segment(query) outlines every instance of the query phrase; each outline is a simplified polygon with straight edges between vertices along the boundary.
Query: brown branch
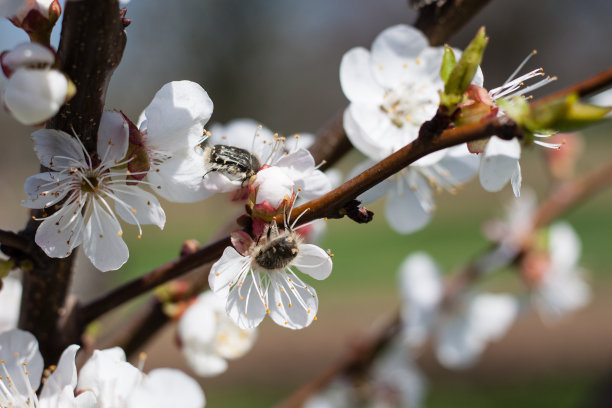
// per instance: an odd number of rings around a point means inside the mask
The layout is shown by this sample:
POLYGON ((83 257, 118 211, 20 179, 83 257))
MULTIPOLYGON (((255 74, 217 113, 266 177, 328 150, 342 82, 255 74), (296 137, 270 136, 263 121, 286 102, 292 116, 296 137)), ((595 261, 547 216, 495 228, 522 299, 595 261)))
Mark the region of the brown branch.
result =
POLYGON ((17 250, 25 254, 30 254, 32 250, 31 247, 31 242, 22 236, 16 233, 9 231, 4 230, 0 230, 0 242, 1 246, 0 248, 4 253, 7 250, 17 250))
MULTIPOLYGON (((47 127, 64 130, 69 133, 76 132, 90 152, 95 152, 98 125, 102 114, 106 91, 111 76, 121 59, 126 40, 117 0, 84 0, 67 2, 65 9, 58 55, 61 70, 66 73, 77 86, 77 93, 71 101, 62 107, 58 114, 48 122, 47 127)), ((60 259, 48 257, 37 246, 32 257, 35 268, 24 273, 24 280, 19 327, 33 333, 37 339, 46 363, 50 364, 57 360, 60 354, 68 344, 78 342, 81 334, 59 326, 59 320, 62 314, 71 278, 75 250, 70 256, 60 259)), ((39 222, 31 219, 24 230, 19 233, 34 245, 34 238, 39 222)), ((32 216, 41 217, 40 211, 32 211, 32 216)))
POLYGON ((439 7, 435 2, 422 8, 416 21, 414 26, 422 31, 429 39, 431 45, 435 46, 442 45, 471 18, 491 0, 447 0, 443 6, 439 7))
POLYGON ((581 97, 587 96, 612 86, 612 66, 606 70, 599 73, 587 79, 542 98, 538 99, 534 104, 540 104, 564 97, 572 93, 576 93, 581 97))
MULTIPOLYGON (((294 392, 277 407, 286 408, 301 407, 309 398, 336 378, 342 375, 350 375, 355 373, 355 367, 362 371, 367 369, 368 365, 392 338, 399 333, 401 325, 399 312, 390 323, 381 329, 379 333, 366 339, 356 353, 349 353, 342 359, 294 392)), ((612 184, 612 162, 604 165, 576 180, 568 182, 550 195, 538 208, 532 222, 534 230, 545 226, 553 221, 575 206, 583 202, 595 193, 612 184)), ((482 253, 446 280, 443 302, 453 302, 456 297, 462 293, 478 279, 490 270, 489 257, 496 251, 500 250, 501 245, 496 245, 482 253)), ((525 251, 520 249, 514 255, 507 258, 509 265, 517 262, 525 251)))

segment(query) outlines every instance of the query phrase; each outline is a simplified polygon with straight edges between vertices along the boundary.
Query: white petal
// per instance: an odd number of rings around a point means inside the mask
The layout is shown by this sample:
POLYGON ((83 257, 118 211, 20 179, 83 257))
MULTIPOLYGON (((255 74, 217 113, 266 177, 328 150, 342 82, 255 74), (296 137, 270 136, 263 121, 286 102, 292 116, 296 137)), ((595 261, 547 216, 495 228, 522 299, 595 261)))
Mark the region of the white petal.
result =
POLYGON ((278 325, 292 329, 301 329, 306 327, 314 321, 318 308, 318 298, 314 289, 305 285, 301 280, 295 276, 291 276, 292 281, 288 281, 289 276, 284 272, 276 272, 271 275, 271 282, 269 290, 271 294, 269 307, 270 311, 270 316, 278 325))
POLYGON ((444 367, 454 369, 465 369, 475 364, 478 358, 485 348, 485 344, 479 339, 470 335, 470 329, 469 322, 463 313, 459 316, 454 316, 448 320, 441 323, 438 328, 435 349, 437 358, 444 367))
POLYGON ((450 177, 445 178, 452 180, 453 185, 459 185, 467 182, 478 173, 480 161, 478 155, 469 152, 466 143, 458 146, 452 147, 444 150, 446 154, 439 162, 440 166, 450 174, 450 177))
POLYGON ((313 172, 306 176, 295 181, 296 188, 300 189, 300 194, 299 196, 302 200, 309 201, 322 196, 332 190, 332 184, 327 174, 319 170, 314 170, 313 172))
POLYGON ((94 266, 103 272, 118 269, 128 260, 129 254, 127 246, 121 237, 122 231, 120 226, 116 219, 111 216, 97 201, 93 201, 93 206, 92 213, 85 229, 83 241, 83 249, 85 254, 91 261, 94 266))
POLYGON ((436 314, 443 292, 442 283, 439 270, 433 259, 423 252, 417 252, 406 258, 400 266, 399 273, 400 292, 403 300, 401 312, 406 339, 412 346, 419 346, 425 342, 436 314))
POLYGON ((73 249, 82 243, 84 229, 80 203, 79 205, 75 200, 73 203, 66 205, 61 209, 52 215, 48 217, 40 224, 35 236, 35 241, 49 257, 58 258, 63 258, 69 255, 73 249))
POLYGON ((267 202, 274 208, 278 208, 286 198, 291 198, 294 192, 294 181, 286 174, 282 168, 274 166, 265 168, 257 173, 256 179, 254 184, 257 188, 256 204, 267 202))
POLYGON ((166 368, 160 368, 152 371, 147 375, 142 383, 133 390, 126 404, 126 408, 166 408, 170 407, 193 408, 203 408, 205 404, 205 397, 203 391, 196 381, 179 370, 166 368))
POLYGON ((28 42, 19 44, 2 56, 2 65, 13 71, 17 70, 19 68, 35 65, 40 66, 49 66, 55 63, 55 55, 49 48, 34 42, 28 42))
POLYGON ((243 329, 249 329, 254 328, 259 325, 266 315, 266 309, 264 305, 265 300, 260 297, 257 289, 257 285, 262 286, 259 278, 257 283, 253 278, 254 273, 250 273, 244 277, 243 281, 237 283, 231 290, 229 294, 226 309, 229 316, 234 322, 238 326, 243 329))
POLYGON ((36 390, 39 387, 44 366, 42 356, 38 348, 38 343, 35 337, 29 332, 17 329, 15 329, 0 334, 0 360, 4 360, 3 367, 7 371, 2 377, 1 381, 6 383, 6 379, 5 374, 9 376, 12 382, 21 395, 28 395, 32 390, 36 390), (30 381, 26 383, 23 373, 24 367, 23 362, 27 363, 27 379, 30 381))
POLYGON ((16 329, 19 317, 22 292, 22 286, 19 280, 9 276, 2 279, 2 288, 0 291, 0 304, 3 306, 0 310, 0 333, 9 330, 16 329))
POLYGON ((398 176, 402 179, 398 183, 399 186, 391 189, 385 208, 385 215, 390 226, 395 231, 402 234, 412 233, 423 228, 429 223, 434 209, 434 205, 432 196, 431 189, 425 180, 419 175, 409 175, 405 176, 398 176), (409 183, 405 178, 410 176, 411 180, 409 183))
POLYGON ((0 2, 0 17, 10 17, 16 15, 20 8, 23 4, 23 0, 7 0, 0 2))
POLYGON ((552 267, 560 269, 568 269, 572 268, 577 264, 580 257, 581 249, 581 242, 571 225, 565 222, 556 222, 549 227, 549 244, 552 267))
POLYGON ((418 58, 422 51, 428 47, 428 42, 426 38, 419 30, 407 25, 396 25, 386 29, 378 35, 372 45, 371 54, 373 64, 382 74, 378 76, 379 82, 382 80, 385 86, 394 87, 400 84, 406 77, 404 64, 415 63, 416 58, 418 58))
POLYGON ((382 97, 386 91, 375 81, 371 71, 372 67, 369 51, 360 47, 356 47, 345 53, 342 59, 340 67, 340 81, 342 89, 346 97, 352 102, 362 102, 369 103, 373 105, 382 103, 382 97))
POLYGON ((20 122, 26 125, 32 125, 42 123, 56 114, 66 99, 68 87, 68 82, 65 76, 60 72, 56 70, 49 70, 27 69, 23 68, 18 70, 8 79, 4 92, 4 103, 13 116, 20 122))
POLYGON ((493 135, 488 142, 482 157, 481 162, 479 175, 481 184, 485 190, 494 192, 502 189, 510 179, 516 170, 517 163, 520 157, 520 153, 521 149, 518 140, 514 139, 509 141, 503 140, 493 135))
POLYGON ((497 294, 481 294, 475 296, 469 304, 468 315, 472 332, 471 335, 481 338, 484 342, 488 342, 498 340, 502 338, 517 318, 519 310, 519 303, 513 296, 497 294))
POLYGON ((287 175, 294 180, 302 178, 305 174, 309 174, 314 170, 315 162, 313 157, 307 149, 298 149, 293 152, 285 155, 275 162, 274 165, 278 167, 282 167, 287 175))
POLYGON ((64 387, 68 387, 73 391, 77 383, 77 372, 75 362, 76 354, 80 347, 77 345, 71 345, 63 351, 56 369, 47 379, 43 387, 40 397, 41 400, 59 395, 64 387))
POLYGON ((34 143, 34 148, 41 164, 46 167, 59 170, 72 167, 89 167, 83 152, 83 149, 77 140, 68 134, 62 131, 50 129, 42 129, 32 133, 31 137, 34 143))
POLYGON ((104 111, 100 123, 98 131, 97 150, 98 154, 103 162, 113 162, 118 163, 124 159, 126 155, 129 143, 129 131, 128 124, 120 113, 111 111, 104 111))
POLYGON ((213 354, 200 353, 192 349, 184 348, 183 353, 189 366, 197 376, 204 377, 216 376, 226 371, 228 366, 227 361, 223 358, 213 354))
POLYGON ((145 110, 147 121, 147 137, 151 144, 165 151, 172 152, 176 151, 177 146, 183 147, 187 144, 194 147, 202 136, 203 125, 209 120, 213 110, 213 103, 204 89, 195 82, 187 81, 175 81, 166 84, 157 92, 149 106, 145 110))
POLYGON ((209 274, 209 285, 212 291, 217 292, 227 287, 237 280, 241 273, 249 268, 250 262, 250 258, 240 255, 233 247, 228 246, 224 251, 220 259, 214 263, 209 274))
POLYGON ((369 106, 364 106, 353 103, 344 111, 343 118, 343 125, 347 136, 355 148, 365 155, 373 160, 380 160, 394 151, 391 145, 384 145, 378 136, 383 135, 392 126, 386 116, 382 112, 373 109, 369 106), (358 122, 356 118, 360 118, 358 122))
POLYGON ((157 194, 166 199, 173 202, 194 202, 199 201, 213 194, 205 188, 203 181, 216 173, 211 173, 204 179, 205 169, 202 157, 196 154, 192 150, 183 155, 178 154, 173 156, 159 165, 153 166, 151 170, 147 175, 147 179, 155 186, 155 190, 157 194))
POLYGON ((22 201, 22 205, 28 208, 38 208, 40 209, 49 207, 63 199, 71 189, 60 186, 63 182, 71 178, 71 175, 57 172, 48 172, 46 173, 41 173, 28 177, 25 182, 24 189, 29 198, 22 201))
POLYGON ((330 274, 332 270, 332 260, 328 253, 318 246, 310 244, 301 244, 298 248, 298 254, 292 263, 292 265, 297 267, 302 272, 309 275, 314 278, 320 280, 326 279, 330 274))
POLYGON ((520 165, 518 161, 517 160, 516 167, 516 168, 511 177, 511 184, 515 197, 520 197, 520 193, 522 181, 522 175, 520 165))
POLYGON ((152 194, 143 190, 136 186, 123 185, 119 188, 114 188, 114 195, 116 196, 115 205, 115 212, 124 220, 129 223, 134 225, 138 223, 146 225, 149 224, 157 225, 159 228, 163 229, 166 219, 165 213, 156 197, 152 194))
POLYGON ((129 396, 142 380, 143 375, 140 370, 125 361, 126 360, 125 353, 118 347, 104 350, 95 350, 93 356, 84 364, 79 373, 78 380, 77 391, 92 391, 97 397, 101 407, 123 407, 129 396))

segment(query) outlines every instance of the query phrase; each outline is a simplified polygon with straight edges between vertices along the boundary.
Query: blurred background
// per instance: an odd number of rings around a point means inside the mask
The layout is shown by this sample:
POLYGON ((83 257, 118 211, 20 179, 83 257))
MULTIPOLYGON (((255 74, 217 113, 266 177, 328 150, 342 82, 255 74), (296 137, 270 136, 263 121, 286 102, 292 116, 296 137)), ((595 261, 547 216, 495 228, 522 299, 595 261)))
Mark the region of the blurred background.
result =
MULTIPOLYGON (((238 117, 251 117, 281 134, 315 131, 347 103, 339 86, 338 69, 343 53, 355 46, 369 47, 376 35, 385 28, 398 23, 412 23, 417 16, 403 0, 314 0, 299 2, 276 0, 184 0, 173 2, 160 0, 132 0, 128 8, 128 42, 122 62, 112 79, 107 100, 108 109, 121 109, 134 121, 164 83, 185 78, 202 84, 216 104, 212 121, 225 122, 238 117)), ((298 333, 278 327, 267 318, 260 327, 260 337, 248 356, 230 363, 229 371, 216 378, 201 380, 210 406, 269 406, 324 369, 351 346, 351 340, 393 317, 399 301, 396 284, 397 267, 406 256, 417 250, 427 251, 449 272, 463 264, 488 244, 481 231, 483 221, 502 216, 504 207, 513 197, 509 187, 497 194, 488 194, 474 180, 455 196, 444 194, 437 197, 437 211, 429 228, 408 236, 399 236, 387 227, 381 205, 374 205, 375 218, 373 223, 359 226, 347 220, 332 220, 322 245, 335 253, 333 276, 315 285, 321 299, 317 322, 298 333)), ((480 364, 465 373, 442 369, 427 350, 417 359, 429 380, 427 406, 514 407, 518 406, 571 407, 587 405, 603 375, 612 369, 612 278, 611 267, 612 194, 606 191, 567 215, 583 241, 582 263, 588 271, 595 297, 589 307, 552 328, 544 325, 534 313, 525 313, 504 339, 488 348, 480 364)), ((532 49, 539 51, 526 68, 543 67, 547 73, 560 78, 539 93, 550 93, 612 66, 612 3, 608 0, 575 1, 571 0, 493 1, 449 41, 452 46, 463 48, 483 24, 491 39, 482 65, 486 87, 499 86, 532 49)), ((125 231, 131 258, 122 270, 103 274, 81 261, 73 290, 85 299, 177 256, 183 240, 193 237, 204 243, 241 211, 239 205, 228 215, 227 197, 215 197, 204 202, 187 205, 163 204, 169 218, 163 232, 147 227, 140 241, 135 230, 125 231)), ((0 168, 0 226, 18 231, 26 222, 28 212, 20 206, 24 180, 39 169, 27 135, 33 130, 22 126, 0 111, 0 137, 3 152, 0 168)), ((610 158, 612 127, 609 122, 592 128, 585 135, 585 150, 577 168, 583 172, 610 158)), ((166 365, 187 369, 174 341, 175 330, 170 326, 148 345, 147 369, 166 365)), ((524 185, 533 187, 541 199, 550 189, 541 149, 527 149, 522 160, 524 185)), ((0 49, 8 49, 27 38, 7 21, 0 21, 0 49)), ((508 270, 483 283, 499 290, 520 290, 520 281, 508 270)), ((345 175, 361 157, 354 151, 339 164, 345 175)), ((54 33, 56 46, 59 38, 59 24, 54 33)))

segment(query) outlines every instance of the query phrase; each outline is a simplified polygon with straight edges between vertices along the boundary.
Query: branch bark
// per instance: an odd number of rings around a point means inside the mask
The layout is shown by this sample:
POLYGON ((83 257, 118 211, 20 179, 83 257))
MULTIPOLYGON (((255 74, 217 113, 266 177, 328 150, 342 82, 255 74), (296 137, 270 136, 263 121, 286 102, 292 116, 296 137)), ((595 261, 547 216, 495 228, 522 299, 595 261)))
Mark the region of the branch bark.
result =
MULTIPOLYGON (((48 122, 47 128, 58 129, 71 133, 77 133, 86 147, 91 152, 95 152, 98 126, 103 110, 107 86, 111 76, 121 59, 126 40, 123 23, 119 13, 118 1, 83 0, 67 2, 65 9, 58 55, 61 70, 67 74, 77 86, 77 93, 71 101, 62 107, 58 114, 48 122)), ((72 267, 76 251, 66 258, 48 258, 37 246, 33 258, 35 267, 24 274, 23 291, 19 327, 33 333, 38 340, 41 353, 48 364, 55 362, 67 344, 78 342, 81 334, 62 329, 58 323, 63 312, 72 273, 72 267)), ((39 222, 31 219, 20 235, 35 245, 34 238, 39 222)), ((42 215, 40 211, 32 211, 32 217, 38 217, 42 215)))

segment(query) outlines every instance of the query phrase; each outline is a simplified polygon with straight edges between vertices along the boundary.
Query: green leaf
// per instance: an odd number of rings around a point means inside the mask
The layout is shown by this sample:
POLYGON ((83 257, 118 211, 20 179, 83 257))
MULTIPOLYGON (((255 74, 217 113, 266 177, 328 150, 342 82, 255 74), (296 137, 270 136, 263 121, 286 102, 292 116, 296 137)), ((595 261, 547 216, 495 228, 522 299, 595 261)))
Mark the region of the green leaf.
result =
POLYGON ((444 83, 446 84, 452 71, 456 65, 456 58, 454 52, 450 46, 446 45, 444 47, 444 52, 442 61, 441 65, 440 76, 444 83))
POLYGON ((470 85, 477 70, 482 60, 483 54, 489 39, 485 33, 485 28, 481 27, 474 38, 467 47, 449 75, 445 85, 444 93, 448 95, 460 95, 464 93, 470 85))

